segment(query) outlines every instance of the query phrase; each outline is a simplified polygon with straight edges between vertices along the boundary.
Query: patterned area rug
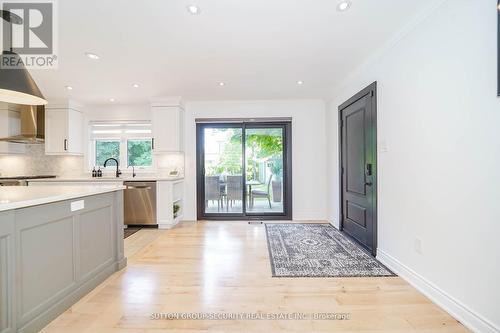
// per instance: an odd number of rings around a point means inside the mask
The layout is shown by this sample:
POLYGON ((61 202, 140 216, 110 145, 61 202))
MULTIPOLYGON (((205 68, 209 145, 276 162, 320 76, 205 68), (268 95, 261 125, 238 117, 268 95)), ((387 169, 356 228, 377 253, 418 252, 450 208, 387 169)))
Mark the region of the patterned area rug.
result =
POLYGON ((266 224, 267 238, 273 277, 367 277, 396 276, 392 272, 374 258, 358 245, 329 224, 266 224))

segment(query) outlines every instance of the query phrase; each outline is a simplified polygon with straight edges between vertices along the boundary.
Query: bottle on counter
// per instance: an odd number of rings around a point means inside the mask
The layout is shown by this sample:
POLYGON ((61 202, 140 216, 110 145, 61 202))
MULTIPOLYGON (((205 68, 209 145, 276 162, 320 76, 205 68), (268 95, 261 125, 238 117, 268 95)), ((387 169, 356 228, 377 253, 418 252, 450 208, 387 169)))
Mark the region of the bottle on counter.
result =
POLYGON ((92 171, 92 176, 94 179, 97 175, 97 172, 95 168, 95 165, 92 171))
POLYGON ((100 167, 99 166, 97 173, 97 177, 102 177, 102 171, 100 167))

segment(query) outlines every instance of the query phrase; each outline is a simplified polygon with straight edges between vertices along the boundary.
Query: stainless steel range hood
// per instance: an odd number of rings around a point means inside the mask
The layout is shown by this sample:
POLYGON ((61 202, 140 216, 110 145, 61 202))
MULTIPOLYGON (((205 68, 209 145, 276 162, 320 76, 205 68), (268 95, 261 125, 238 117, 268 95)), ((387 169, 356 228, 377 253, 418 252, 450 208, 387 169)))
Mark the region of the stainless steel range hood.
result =
POLYGON ((16 108, 20 110, 21 130, 19 134, 3 138, 0 138, 0 141, 25 144, 42 144, 45 140, 45 106, 39 106, 17 105, 16 108))

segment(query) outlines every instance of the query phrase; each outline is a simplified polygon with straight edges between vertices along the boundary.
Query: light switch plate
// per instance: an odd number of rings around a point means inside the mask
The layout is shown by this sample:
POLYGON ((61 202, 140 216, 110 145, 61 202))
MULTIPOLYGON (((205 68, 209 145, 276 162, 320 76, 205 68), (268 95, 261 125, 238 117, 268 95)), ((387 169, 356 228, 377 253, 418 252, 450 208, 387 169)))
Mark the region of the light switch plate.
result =
POLYGON ((380 142, 379 149, 381 153, 385 153, 388 152, 388 146, 386 141, 384 140, 383 140, 380 142))
POLYGON ((78 210, 83 210, 85 207, 84 200, 78 200, 80 201, 71 202, 71 212, 80 211, 78 210))
POLYGON ((420 238, 415 238, 414 244, 415 252, 419 254, 422 254, 422 242, 420 238))

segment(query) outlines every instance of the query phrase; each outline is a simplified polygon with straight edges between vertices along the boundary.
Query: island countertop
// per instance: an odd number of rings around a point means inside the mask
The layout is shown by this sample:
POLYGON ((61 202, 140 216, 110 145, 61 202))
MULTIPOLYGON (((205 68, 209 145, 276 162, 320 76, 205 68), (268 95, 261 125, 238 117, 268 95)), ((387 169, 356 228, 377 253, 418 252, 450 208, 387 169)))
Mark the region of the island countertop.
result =
POLYGON ((38 186, 34 187, 26 186, 8 186, 0 187, 0 212, 45 204, 61 201, 74 199, 106 193, 123 190, 125 186, 117 185, 100 185, 98 186, 63 186, 59 187, 51 186, 38 186))

